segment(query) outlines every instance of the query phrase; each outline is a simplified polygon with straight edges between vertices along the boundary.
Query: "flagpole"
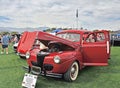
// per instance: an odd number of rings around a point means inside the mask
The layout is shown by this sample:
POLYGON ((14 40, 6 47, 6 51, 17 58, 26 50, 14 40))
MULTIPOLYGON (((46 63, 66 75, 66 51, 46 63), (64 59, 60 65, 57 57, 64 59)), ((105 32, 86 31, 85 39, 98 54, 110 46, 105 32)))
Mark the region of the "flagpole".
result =
POLYGON ((78 18, 76 18, 76 23, 77 29, 78 31, 78 18))
POLYGON ((76 11, 76 28, 78 31, 78 8, 76 11))

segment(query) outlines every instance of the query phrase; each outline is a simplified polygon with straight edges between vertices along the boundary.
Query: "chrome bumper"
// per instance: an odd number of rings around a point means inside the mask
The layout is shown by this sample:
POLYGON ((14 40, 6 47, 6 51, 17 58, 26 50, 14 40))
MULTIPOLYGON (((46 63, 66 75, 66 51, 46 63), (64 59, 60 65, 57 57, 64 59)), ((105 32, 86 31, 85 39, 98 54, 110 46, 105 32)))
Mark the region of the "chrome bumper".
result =
POLYGON ((62 76, 63 74, 54 73, 47 71, 49 72, 45 71, 41 71, 41 67, 36 66, 32 66, 31 69, 31 73, 36 75, 40 75, 52 77, 58 78, 62 78, 62 76))

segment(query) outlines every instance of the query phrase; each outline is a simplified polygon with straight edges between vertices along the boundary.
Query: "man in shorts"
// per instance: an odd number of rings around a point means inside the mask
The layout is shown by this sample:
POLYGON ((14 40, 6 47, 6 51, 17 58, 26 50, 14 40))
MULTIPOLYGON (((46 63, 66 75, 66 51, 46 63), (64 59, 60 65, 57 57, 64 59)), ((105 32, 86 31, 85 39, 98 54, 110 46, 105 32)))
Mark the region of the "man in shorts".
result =
POLYGON ((6 54, 8 54, 8 50, 9 40, 10 40, 8 36, 5 34, 3 34, 3 37, 1 39, 2 46, 2 50, 1 54, 5 53, 4 52, 4 49, 6 49, 6 54))

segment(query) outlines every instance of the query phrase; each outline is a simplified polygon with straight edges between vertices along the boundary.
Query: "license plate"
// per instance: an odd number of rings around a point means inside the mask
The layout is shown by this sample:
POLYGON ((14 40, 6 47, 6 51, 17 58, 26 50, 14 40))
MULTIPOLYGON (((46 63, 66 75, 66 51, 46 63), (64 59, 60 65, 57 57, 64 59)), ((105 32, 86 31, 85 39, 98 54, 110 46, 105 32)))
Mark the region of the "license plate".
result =
POLYGON ((25 73, 22 84, 22 87, 33 88, 35 88, 37 80, 37 75, 36 75, 25 73))

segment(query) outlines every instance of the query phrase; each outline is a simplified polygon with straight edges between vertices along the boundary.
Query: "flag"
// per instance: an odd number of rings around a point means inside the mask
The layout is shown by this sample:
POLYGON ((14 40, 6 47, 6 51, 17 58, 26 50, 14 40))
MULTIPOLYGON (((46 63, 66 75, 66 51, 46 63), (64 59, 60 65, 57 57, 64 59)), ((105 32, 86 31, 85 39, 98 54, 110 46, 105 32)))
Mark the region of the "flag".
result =
POLYGON ((76 18, 78 18, 78 8, 76 11, 76 18))

